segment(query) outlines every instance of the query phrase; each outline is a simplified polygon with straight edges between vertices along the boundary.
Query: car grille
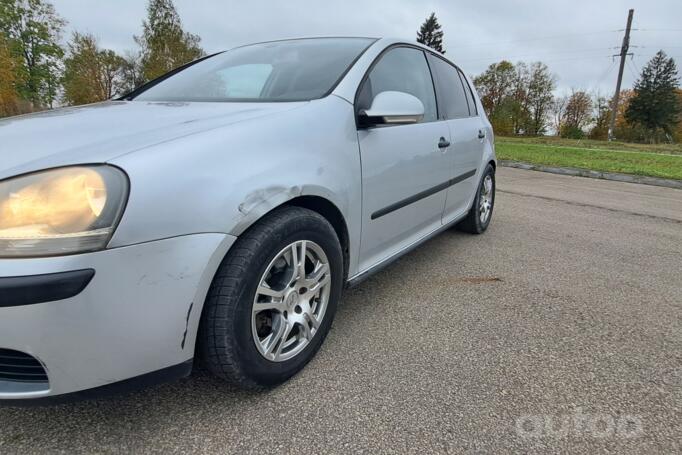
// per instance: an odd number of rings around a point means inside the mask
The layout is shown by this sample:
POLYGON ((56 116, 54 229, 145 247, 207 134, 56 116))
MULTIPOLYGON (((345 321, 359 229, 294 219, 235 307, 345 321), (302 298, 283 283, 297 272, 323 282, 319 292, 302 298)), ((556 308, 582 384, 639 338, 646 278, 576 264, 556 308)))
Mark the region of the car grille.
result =
POLYGON ((30 355, 17 351, 5 349, 0 349, 0 381, 27 382, 48 382, 46 371, 40 362, 30 355))

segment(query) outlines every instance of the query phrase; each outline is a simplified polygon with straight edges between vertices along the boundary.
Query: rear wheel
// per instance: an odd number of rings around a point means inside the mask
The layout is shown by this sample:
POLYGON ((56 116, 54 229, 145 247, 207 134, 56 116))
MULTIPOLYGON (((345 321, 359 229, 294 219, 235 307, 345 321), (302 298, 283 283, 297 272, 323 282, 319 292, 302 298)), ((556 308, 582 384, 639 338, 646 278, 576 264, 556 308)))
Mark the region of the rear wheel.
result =
POLYGON ((327 220, 315 212, 297 207, 284 207, 273 212, 240 237, 222 263, 211 286, 202 316, 199 350, 201 358, 211 372, 241 387, 255 389, 273 386, 282 383, 295 374, 313 358, 330 329, 340 297, 343 281, 343 267, 342 250, 334 229, 327 220))
POLYGON ((467 216, 457 225, 457 229, 474 234, 482 234, 488 227, 492 217, 495 199, 495 170, 491 164, 488 164, 484 171, 478 187, 474 202, 467 216))

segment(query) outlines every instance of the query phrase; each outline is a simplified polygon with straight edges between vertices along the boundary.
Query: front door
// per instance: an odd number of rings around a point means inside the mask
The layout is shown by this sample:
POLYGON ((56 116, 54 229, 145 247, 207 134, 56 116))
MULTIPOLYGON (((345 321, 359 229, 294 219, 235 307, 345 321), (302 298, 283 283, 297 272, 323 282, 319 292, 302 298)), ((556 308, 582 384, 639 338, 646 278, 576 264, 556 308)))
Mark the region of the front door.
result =
POLYGON ((441 226, 441 222, 452 165, 451 149, 447 146, 450 136, 447 122, 438 120, 434 87, 424 51, 409 47, 396 47, 387 51, 373 67, 360 90, 356 110, 369 109, 374 96, 385 91, 398 91, 408 93, 420 99, 426 108, 423 121, 417 124, 374 127, 358 131, 362 164, 363 210, 360 270, 364 271, 412 244, 441 226))

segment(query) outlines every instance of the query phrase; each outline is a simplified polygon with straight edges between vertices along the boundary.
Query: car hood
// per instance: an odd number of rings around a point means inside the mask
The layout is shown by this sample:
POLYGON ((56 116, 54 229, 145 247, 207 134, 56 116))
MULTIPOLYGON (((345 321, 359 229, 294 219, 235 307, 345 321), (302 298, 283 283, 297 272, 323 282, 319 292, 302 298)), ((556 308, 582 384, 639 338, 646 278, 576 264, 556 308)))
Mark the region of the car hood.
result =
POLYGON ((84 106, 58 109, 0 120, 0 179, 42 169, 73 164, 102 163, 122 155, 175 139, 244 121, 293 109, 307 103, 172 103, 129 101, 112 101, 84 106))

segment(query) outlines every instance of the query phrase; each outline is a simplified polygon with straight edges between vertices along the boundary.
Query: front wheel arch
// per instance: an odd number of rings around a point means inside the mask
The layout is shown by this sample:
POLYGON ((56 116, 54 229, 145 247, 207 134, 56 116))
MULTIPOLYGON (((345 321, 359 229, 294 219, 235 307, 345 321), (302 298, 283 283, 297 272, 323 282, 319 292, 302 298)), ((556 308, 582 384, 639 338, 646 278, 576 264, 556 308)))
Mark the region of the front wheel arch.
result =
POLYGON ((347 279, 349 270, 350 242, 347 224, 345 219, 342 213, 337 206, 327 199, 317 196, 299 196, 285 203, 284 205, 306 208, 319 214, 325 218, 333 227, 341 244, 344 262, 344 283, 347 279))
MULTIPOLYGON (((197 331, 194 357, 215 374, 245 388, 260 389, 274 385, 296 373, 310 360, 323 341, 330 327, 343 285, 342 277, 343 261, 341 246, 330 223, 320 214, 311 210, 284 204, 269 213, 246 231, 228 251, 214 277, 200 314, 201 321, 197 331), (332 273, 332 295, 329 302, 329 314, 323 322, 324 329, 307 356, 298 357, 287 371, 263 370, 265 360, 255 357, 260 360, 254 363, 244 361, 249 355, 251 345, 244 342, 243 323, 245 294, 254 284, 253 280, 273 245, 300 234, 307 233, 312 241, 322 245, 329 256, 332 273), (338 273, 334 279, 334 269, 338 273)), ((251 335, 251 325, 246 329, 251 335)))

